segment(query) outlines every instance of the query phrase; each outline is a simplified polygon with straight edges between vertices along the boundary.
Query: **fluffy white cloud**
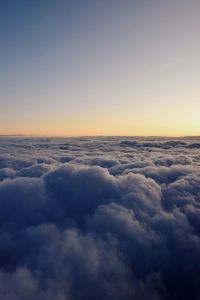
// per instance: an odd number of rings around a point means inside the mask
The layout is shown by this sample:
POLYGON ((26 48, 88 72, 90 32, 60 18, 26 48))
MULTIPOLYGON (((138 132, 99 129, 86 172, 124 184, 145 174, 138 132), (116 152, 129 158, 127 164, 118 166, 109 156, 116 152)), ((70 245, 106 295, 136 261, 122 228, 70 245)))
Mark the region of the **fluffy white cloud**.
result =
POLYGON ((2 300, 31 300, 35 299, 44 300, 70 300, 155 299, 159 300, 170 299, 200 299, 200 279, 199 275, 200 255, 200 157, 198 151, 199 140, 133 139, 106 138, 62 139, 1 138, 0 149, 0 275, 0 296, 2 300))

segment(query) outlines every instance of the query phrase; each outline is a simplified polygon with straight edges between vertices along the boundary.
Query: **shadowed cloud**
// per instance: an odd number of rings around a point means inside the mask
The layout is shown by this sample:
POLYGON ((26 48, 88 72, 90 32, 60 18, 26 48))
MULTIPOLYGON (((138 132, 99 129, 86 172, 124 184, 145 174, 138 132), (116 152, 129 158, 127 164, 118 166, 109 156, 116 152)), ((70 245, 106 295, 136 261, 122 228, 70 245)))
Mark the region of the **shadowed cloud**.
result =
MULTIPOLYGON (((127 153, 126 148, 118 145, 122 142, 114 138, 75 139, 50 139, 49 143, 45 140, 45 147, 38 145, 43 145, 42 139, 6 139, 2 138, 0 166, 0 267, 0 295, 2 300, 28 300, 36 299, 47 300, 130 299, 198 299, 200 295, 200 281, 199 277, 200 267, 200 166, 196 149, 187 146, 188 140, 176 142, 179 146, 171 146, 170 150, 165 150, 165 145, 157 150, 152 146, 151 151, 132 148, 127 153), (61 149, 60 144, 66 144, 70 147, 61 149), (30 147, 23 147, 27 142, 30 147), (75 155, 74 146, 77 150, 75 155)), ((155 143, 167 143, 161 139, 155 143)), ((140 138, 136 143, 143 143, 140 138)), ((132 138, 128 146, 132 145, 132 138)), ((170 146, 175 144, 169 141, 170 146)))

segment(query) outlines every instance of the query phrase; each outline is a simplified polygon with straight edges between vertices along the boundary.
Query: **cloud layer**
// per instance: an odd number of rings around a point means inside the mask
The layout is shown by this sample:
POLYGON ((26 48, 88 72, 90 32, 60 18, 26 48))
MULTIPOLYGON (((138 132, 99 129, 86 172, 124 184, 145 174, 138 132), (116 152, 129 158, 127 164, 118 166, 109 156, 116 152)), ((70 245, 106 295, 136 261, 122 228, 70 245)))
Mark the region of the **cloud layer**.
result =
POLYGON ((153 299, 157 300, 170 299, 200 299, 200 157, 199 150, 200 140, 187 138, 183 139, 103 138, 50 139, 34 138, 0 138, 0 295, 1 300, 72 300, 153 299))

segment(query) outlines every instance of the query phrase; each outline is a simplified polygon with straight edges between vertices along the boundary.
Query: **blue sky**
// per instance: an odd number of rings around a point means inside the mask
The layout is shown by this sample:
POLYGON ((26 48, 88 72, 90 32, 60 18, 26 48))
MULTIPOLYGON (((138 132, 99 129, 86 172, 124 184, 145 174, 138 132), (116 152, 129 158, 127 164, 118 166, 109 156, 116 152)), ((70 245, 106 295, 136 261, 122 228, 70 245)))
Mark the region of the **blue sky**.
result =
POLYGON ((37 1, 0 1, 0 107, 0 134, 75 135, 191 135, 200 133, 200 126, 198 120, 198 112, 200 108, 199 93, 200 63, 199 59, 200 43, 199 29, 200 23, 200 1, 171 0, 167 1, 67 1, 35 0, 37 1))

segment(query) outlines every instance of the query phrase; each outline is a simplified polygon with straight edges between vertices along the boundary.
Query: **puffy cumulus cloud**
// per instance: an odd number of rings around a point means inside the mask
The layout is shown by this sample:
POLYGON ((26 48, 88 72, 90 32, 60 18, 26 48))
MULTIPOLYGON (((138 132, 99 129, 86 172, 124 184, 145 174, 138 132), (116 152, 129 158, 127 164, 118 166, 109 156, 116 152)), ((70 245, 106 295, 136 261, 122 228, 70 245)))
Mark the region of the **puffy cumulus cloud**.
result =
POLYGON ((110 168, 114 166, 119 164, 119 162, 118 160, 111 157, 106 157, 100 158, 102 157, 95 157, 89 158, 85 157, 87 158, 75 159, 74 159, 73 163, 88 165, 91 165, 100 166, 104 168, 110 168))
POLYGON ((79 217, 81 218, 85 216, 86 214, 93 213, 96 207, 102 203, 107 203, 113 199, 118 198, 119 194, 119 190, 115 178, 109 174, 107 170, 97 166, 87 167, 72 165, 65 165, 52 172, 48 173, 44 178, 45 186, 47 191, 50 198, 54 199, 55 206, 60 206, 60 212, 64 214, 64 218, 66 216, 73 218, 79 217))
POLYGON ((198 173, 193 172, 169 184, 164 191, 165 193, 165 206, 168 208, 172 206, 179 207, 184 207, 187 205, 192 205, 199 209, 200 205, 200 175, 199 171, 198 173))
POLYGON ((41 163, 29 167, 20 169, 16 174, 17 177, 40 177, 52 169, 52 166, 48 164, 42 163, 41 163))
POLYGON ((140 139, 136 140, 131 139, 127 140, 123 140, 119 142, 119 146, 124 147, 144 148, 159 148, 163 149, 178 148, 200 149, 200 141, 193 142, 187 139, 186 138, 181 140, 182 139, 176 140, 178 139, 172 139, 168 140, 165 138, 156 139, 152 138, 148 138, 150 139, 144 140, 140 139))
POLYGON ((0 138, 0 145, 0 299, 5 300, 15 299, 20 300, 76 300, 151 299, 160 300, 191 299, 195 300, 200 299, 200 164, 198 149, 199 139, 156 139, 130 138, 122 139, 114 138, 77 138, 71 139, 51 138, 0 138))
POLYGON ((26 178, 17 178, 13 179, 7 179, 3 180, 0 184, 0 218, 1 226, 16 226, 17 230, 21 225, 32 224, 32 223, 37 224, 39 220, 38 219, 45 217, 45 214, 42 214, 41 211, 44 207, 46 199, 45 198, 45 191, 43 187, 43 183, 40 179, 26 178))
POLYGON ((132 173, 139 173, 151 178, 157 181, 158 182, 167 184, 171 182, 175 182, 178 179, 198 170, 199 169, 195 167, 190 165, 189 166, 179 165, 174 165, 170 167, 161 166, 149 167, 140 168, 139 170, 134 168, 132 169, 126 169, 123 173, 123 174, 132 173))
POLYGON ((4 168, 0 169, 0 181, 1 181, 6 178, 11 178, 15 177, 16 172, 12 169, 8 168, 4 168))
POLYGON ((192 158, 188 156, 182 155, 178 155, 173 157, 172 155, 163 155, 159 157, 158 157, 153 161, 156 166, 164 166, 168 167, 174 164, 176 165, 177 164, 184 165, 188 165, 192 164, 192 158))

